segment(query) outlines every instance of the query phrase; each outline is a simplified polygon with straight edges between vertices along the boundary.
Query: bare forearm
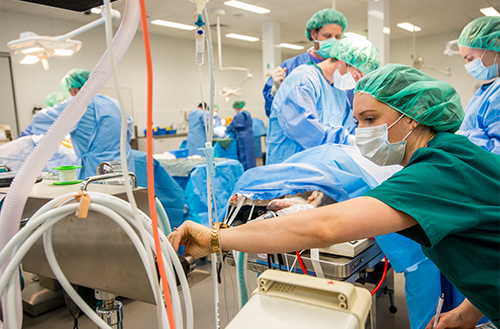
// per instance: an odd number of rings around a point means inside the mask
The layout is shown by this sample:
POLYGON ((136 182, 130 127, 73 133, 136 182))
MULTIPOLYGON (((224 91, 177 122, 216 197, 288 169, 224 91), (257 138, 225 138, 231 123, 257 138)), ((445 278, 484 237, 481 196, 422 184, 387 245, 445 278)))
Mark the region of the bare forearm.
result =
POLYGON ((273 253, 313 248, 326 247, 336 243, 340 243, 383 234, 400 230, 416 224, 415 220, 383 204, 383 209, 379 212, 380 201, 367 197, 363 197, 332 205, 248 224, 225 230, 220 231, 221 242, 223 249, 232 249, 252 253, 273 253), (387 219, 391 216, 395 217, 390 221, 385 222, 381 219, 387 219))
MULTIPOLYGON (((376 199, 368 197, 361 197, 332 205, 253 223, 251 223, 228 229, 220 229, 219 234, 220 242, 223 250, 236 250, 251 253, 274 253, 329 246, 336 243, 345 242, 384 234, 402 230, 418 223, 409 216, 392 208, 376 199)), ((181 245, 186 245, 186 252, 196 257, 203 257, 212 251, 210 239, 210 229, 199 224, 187 221, 175 231, 169 235, 169 240, 176 249, 181 245)))
POLYGON ((229 229, 221 230, 220 233, 221 244, 224 250, 237 250, 249 253, 274 253, 298 250, 309 248, 328 246, 332 243, 324 241, 319 233, 320 230, 319 223, 325 220, 331 220, 331 218, 324 218, 327 212, 323 211, 319 211, 312 210, 299 212, 289 215, 243 225, 229 229))

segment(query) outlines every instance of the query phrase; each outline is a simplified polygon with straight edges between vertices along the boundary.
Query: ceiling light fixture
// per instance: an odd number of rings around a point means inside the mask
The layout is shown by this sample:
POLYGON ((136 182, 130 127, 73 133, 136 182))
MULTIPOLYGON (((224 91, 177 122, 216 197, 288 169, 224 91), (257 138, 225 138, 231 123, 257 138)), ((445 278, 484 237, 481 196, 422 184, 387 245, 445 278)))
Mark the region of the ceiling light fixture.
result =
POLYGON ((196 26, 192 25, 188 25, 174 22, 162 20, 160 19, 156 19, 152 21, 151 20, 151 24, 167 27, 169 27, 184 30, 192 30, 196 29, 196 26))
POLYGON ((259 41, 259 38, 248 36, 232 33, 224 35, 229 38, 241 40, 245 41, 254 42, 259 41))
POLYGON ((500 13, 492 7, 486 7, 488 8, 484 8, 480 9, 480 11, 483 15, 488 16, 500 16, 500 13))
POLYGON ((90 9, 90 11, 92 14, 96 14, 98 15, 102 13, 102 7, 100 6, 98 7, 97 7, 90 9))
POLYGON ((398 27, 408 31, 411 32, 417 32, 421 31, 421 28, 417 26, 407 22, 402 22, 404 23, 398 23, 397 25, 398 27))
POLYGON ((367 39, 367 37, 363 35, 358 34, 353 32, 346 32, 343 34, 347 37, 352 38, 360 38, 367 39))
POLYGON ((244 10, 260 14, 266 14, 270 12, 271 12, 271 10, 261 7, 242 2, 233 0, 229 1, 224 2, 225 5, 244 10))
POLYGON ((304 49, 304 46, 302 46, 286 43, 281 43, 280 46, 281 48, 285 48, 297 50, 301 50, 304 49))

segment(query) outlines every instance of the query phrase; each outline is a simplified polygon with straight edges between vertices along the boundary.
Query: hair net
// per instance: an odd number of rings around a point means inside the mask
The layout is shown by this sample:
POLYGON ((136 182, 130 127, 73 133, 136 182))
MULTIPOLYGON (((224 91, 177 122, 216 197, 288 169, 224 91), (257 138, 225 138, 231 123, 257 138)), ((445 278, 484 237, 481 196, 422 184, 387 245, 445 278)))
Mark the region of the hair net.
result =
POLYGON ((500 17, 492 17, 481 17, 474 20, 467 25, 462 31, 458 40, 458 47, 463 46, 471 48, 476 48, 496 51, 500 53, 500 17))
POLYGON ((336 24, 342 27, 342 38, 347 27, 347 20, 343 14, 338 11, 331 9, 326 8, 319 11, 314 14, 309 20, 306 25, 306 30, 305 34, 307 38, 311 41, 313 41, 311 34, 311 30, 318 29, 328 24, 336 24))
POLYGON ((331 48, 330 57, 335 58, 355 67, 364 73, 367 74, 379 68, 380 64, 380 60, 378 52, 374 45, 371 42, 364 38, 358 37, 352 38, 344 38, 335 44, 337 45, 331 48))
POLYGON ((65 91, 69 92, 70 88, 76 89, 77 88, 81 88, 85 83, 88 79, 91 71, 79 69, 73 69, 69 71, 68 71, 61 81, 61 88, 65 91))
POLYGON ((235 101, 232 106, 232 107, 236 109, 240 109, 244 107, 246 103, 244 102, 246 101, 235 101))
POLYGON ((437 131, 443 131, 456 132, 459 128, 464 117, 464 113, 459 96, 455 89, 449 84, 431 77, 424 73, 418 70, 408 66, 397 64, 389 64, 368 74, 357 83, 355 92, 366 93, 394 109, 424 125, 434 128, 437 131))
POLYGON ((45 101, 46 106, 51 107, 63 101, 69 97, 71 96, 68 93, 60 91, 56 91, 46 96, 45 101))

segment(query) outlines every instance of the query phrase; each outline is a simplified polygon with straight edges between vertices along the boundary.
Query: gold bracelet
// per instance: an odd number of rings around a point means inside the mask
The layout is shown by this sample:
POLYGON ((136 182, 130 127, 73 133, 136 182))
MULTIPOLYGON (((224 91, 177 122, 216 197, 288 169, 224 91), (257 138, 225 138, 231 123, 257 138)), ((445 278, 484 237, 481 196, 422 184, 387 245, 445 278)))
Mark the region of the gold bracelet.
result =
POLYGON ((211 235, 211 243, 212 249, 214 253, 219 254, 221 250, 220 246, 219 237, 219 230, 222 228, 228 228, 228 225, 224 223, 213 223, 213 225, 211 235))

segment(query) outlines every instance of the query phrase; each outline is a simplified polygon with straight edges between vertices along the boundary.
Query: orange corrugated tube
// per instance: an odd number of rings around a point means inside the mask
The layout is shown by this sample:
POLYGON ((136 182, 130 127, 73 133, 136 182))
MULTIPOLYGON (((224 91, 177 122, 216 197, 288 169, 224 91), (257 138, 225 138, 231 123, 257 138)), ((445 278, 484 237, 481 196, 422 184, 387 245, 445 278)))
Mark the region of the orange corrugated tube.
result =
POLYGON ((153 82, 152 73, 152 60, 146 8, 144 0, 140 0, 142 30, 144 42, 147 68, 147 135, 147 164, 148 190, 148 194, 150 213, 152 221, 152 226, 156 252, 159 270, 164 292, 166 308, 170 326, 171 329, 175 329, 175 321, 171 299, 171 295, 165 271, 165 267, 162 256, 158 230, 158 224, 155 200, 154 181, 154 166, 152 154, 153 153, 152 146, 152 86, 153 82))

